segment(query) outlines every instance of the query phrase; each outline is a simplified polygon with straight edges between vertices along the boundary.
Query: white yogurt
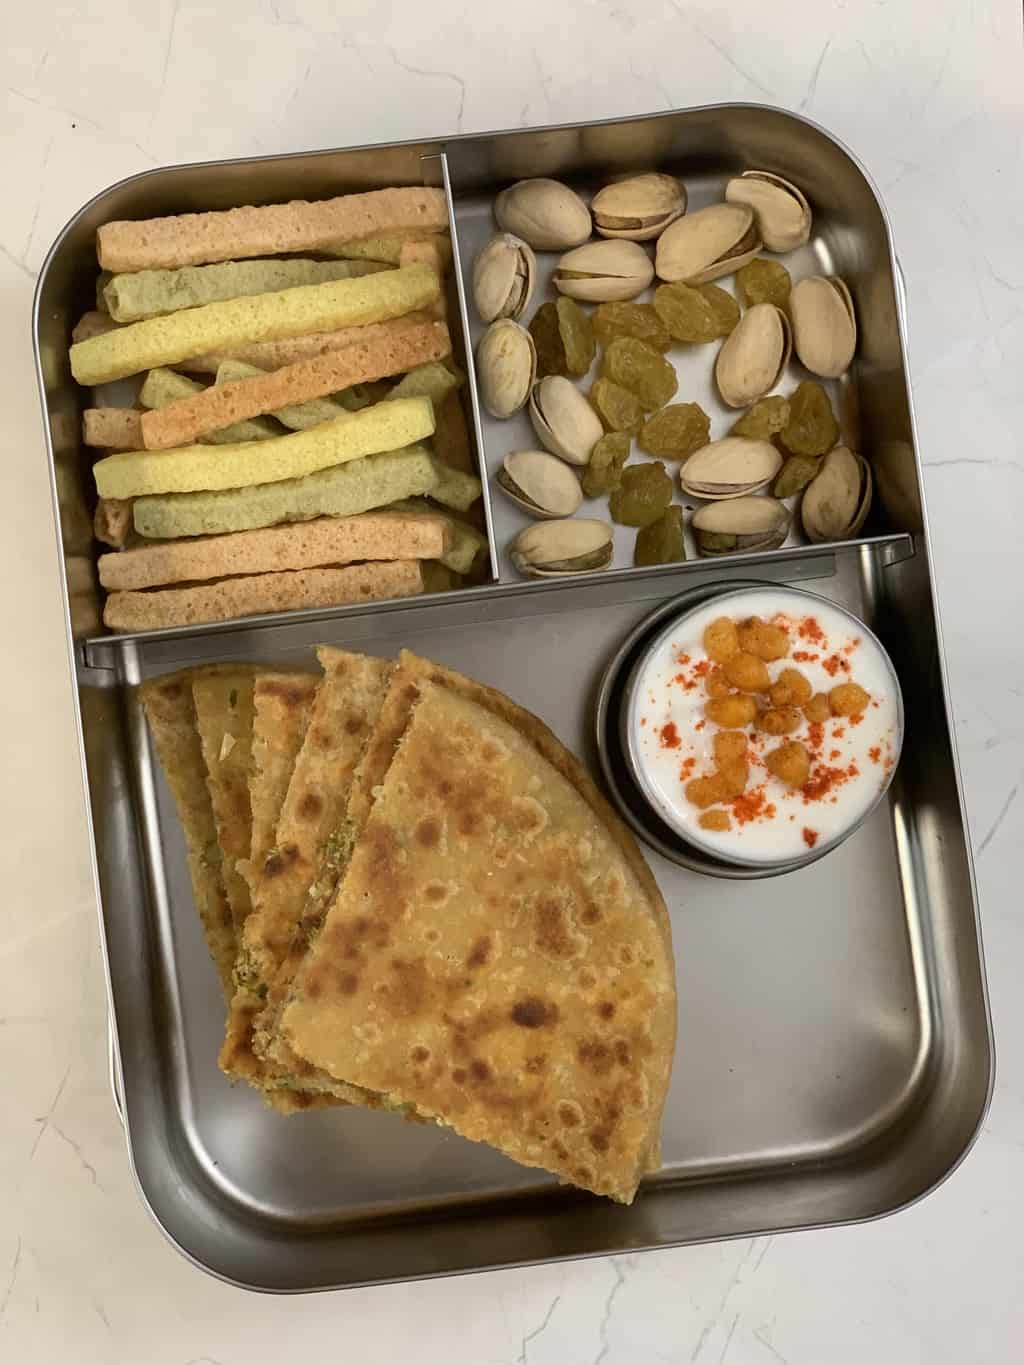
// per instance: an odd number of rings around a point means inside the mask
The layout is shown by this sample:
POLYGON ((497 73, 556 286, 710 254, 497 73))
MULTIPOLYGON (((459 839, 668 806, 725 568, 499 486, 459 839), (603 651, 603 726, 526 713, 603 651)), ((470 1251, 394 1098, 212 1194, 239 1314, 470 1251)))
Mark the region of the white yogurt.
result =
POLYGON ((836 844, 861 820, 886 788, 899 755, 902 711, 893 667, 878 642, 856 619, 819 597, 784 588, 765 588, 718 596, 682 619, 666 633, 637 675, 626 720, 628 745, 648 797, 664 820, 688 841, 723 859, 752 865, 801 859, 836 844), (731 829, 719 832, 700 827, 701 810, 685 798, 686 783, 714 771, 713 738, 718 727, 704 717, 707 694, 702 679, 711 666, 701 640, 706 626, 723 615, 738 623, 751 615, 787 628, 791 641, 789 656, 766 665, 773 682, 785 666, 799 669, 815 691, 827 693, 840 682, 857 682, 871 698, 860 718, 832 717, 815 727, 805 720, 797 731, 781 737, 758 733, 747 726, 750 775, 745 795, 718 808, 729 813, 731 829), (762 756, 790 739, 802 742, 812 754, 809 781, 793 790, 767 770, 762 756))

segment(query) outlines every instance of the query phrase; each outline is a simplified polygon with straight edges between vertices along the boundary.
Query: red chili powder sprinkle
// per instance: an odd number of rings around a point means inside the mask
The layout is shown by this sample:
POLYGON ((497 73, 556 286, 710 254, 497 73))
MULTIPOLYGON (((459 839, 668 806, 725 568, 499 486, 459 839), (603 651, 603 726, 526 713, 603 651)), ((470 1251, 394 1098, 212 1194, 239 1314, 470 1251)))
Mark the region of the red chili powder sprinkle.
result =
POLYGON ((693 669, 693 676, 700 678, 705 677, 710 671, 712 666, 710 660, 705 659, 698 662, 693 669))
POLYGON ((706 721, 702 719, 694 725, 695 731, 702 731, 706 726, 706 721))
POLYGON ((646 727, 647 723, 647 717, 641 717, 640 724, 641 728, 646 727))
POLYGON ((814 722, 809 726, 808 735, 808 741, 811 748, 814 752, 819 752, 824 742, 824 727, 822 723, 818 722, 814 722))
POLYGON ((813 849, 819 838, 819 834, 814 830, 804 826, 802 832, 802 836, 805 843, 809 849, 813 849))
POLYGON ((855 779, 860 775, 860 771, 856 763, 857 762, 851 762, 846 770, 846 776, 851 779, 855 779))
POLYGON ((816 662, 820 656, 812 652, 801 650, 797 650, 792 653, 792 658, 798 662, 816 662))
POLYGON ((837 654, 833 654, 826 659, 822 661, 822 667, 834 678, 841 668, 849 671, 849 664, 837 654))
POLYGON ((696 765, 696 758, 691 756, 684 760, 681 766, 679 776, 681 782, 686 782, 691 776, 696 765))
POLYGON ((840 726, 836 726, 833 730, 833 737, 838 739, 842 737, 845 733, 844 727, 840 726))
POLYGON ((833 787, 838 786, 847 780, 848 773, 838 768, 821 765, 801 789, 805 804, 822 800, 831 793, 833 787))
POLYGON ((843 653, 849 656, 858 648, 861 643, 860 637, 855 637, 843 647, 843 653))
POLYGON ((679 748, 681 744, 681 740, 674 722, 670 721, 660 728, 659 735, 660 741, 663 748, 670 749, 675 749, 679 748))
POLYGON ((851 726, 856 726, 862 723, 864 717, 862 713, 858 713, 851 717, 849 722, 851 726))
POLYGON ((869 757, 872 762, 876 764, 880 763, 881 753, 880 746, 872 746, 869 750, 869 757))
POLYGON ((685 653, 681 653, 676 656, 676 662, 681 665, 688 665, 691 661, 691 657, 685 653))
POLYGON ((763 787, 756 787, 734 799, 730 804, 734 815, 740 825, 744 825, 756 819, 764 817, 769 818, 774 812, 774 807, 766 804, 763 787))
POLYGON ((804 617, 798 627, 798 633, 801 639, 821 645, 825 640, 825 634, 815 617, 804 617))
POLYGON ((829 757, 831 760, 835 760, 841 757, 841 751, 838 749, 832 749, 829 753, 829 757))

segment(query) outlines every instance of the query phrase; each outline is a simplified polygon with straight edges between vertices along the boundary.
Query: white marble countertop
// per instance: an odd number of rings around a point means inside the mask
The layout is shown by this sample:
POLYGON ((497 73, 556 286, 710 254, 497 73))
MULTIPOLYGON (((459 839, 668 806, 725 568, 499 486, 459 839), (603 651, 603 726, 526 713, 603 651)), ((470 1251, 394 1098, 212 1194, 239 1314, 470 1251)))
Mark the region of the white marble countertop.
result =
POLYGON ((0 464, 6 625, 0 711, 11 722, 3 742, 0 818, 9 886, 0 913, 0 1355, 13 1364, 261 1365, 282 1357, 484 1365, 644 1362, 750 1365, 885 1362, 973 1365, 1019 1361, 1024 1329, 1024 1020, 1022 899, 1017 861, 1024 838, 1024 535, 1024 383, 1024 51, 1019 0, 797 0, 776 7, 735 0, 727 7, 674 0, 520 0, 516 6, 382 0, 153 1, 4 6, 0 147, 6 190, 0 210, 0 372, 4 377, 4 456, 0 464), (51 241, 70 213, 102 186, 152 165, 643 112, 724 99, 763 101, 806 112, 846 141, 871 169, 886 197, 908 286, 913 378, 957 731, 971 819, 999 1056, 996 1096, 977 1148, 950 1182, 911 1211, 861 1227, 301 1299, 257 1297, 210 1279, 179 1258, 150 1222, 134 1191, 106 1079, 104 1002, 28 324, 34 276, 51 241))

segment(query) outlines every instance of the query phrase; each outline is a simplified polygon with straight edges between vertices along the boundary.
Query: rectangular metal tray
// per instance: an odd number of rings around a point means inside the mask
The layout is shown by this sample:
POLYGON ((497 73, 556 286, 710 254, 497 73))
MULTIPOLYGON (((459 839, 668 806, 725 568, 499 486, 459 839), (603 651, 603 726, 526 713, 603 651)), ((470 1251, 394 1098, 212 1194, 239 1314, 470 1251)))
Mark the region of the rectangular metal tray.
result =
MULTIPOLYGON (((657 163, 699 184, 747 164, 768 167, 802 184, 817 209, 811 257, 851 281, 861 326, 861 359, 841 398, 847 429, 862 434, 866 453, 896 450, 898 475, 865 542, 641 571, 626 569, 560 584, 504 582, 433 598, 124 638, 68 636, 76 678, 115 1043, 113 1069, 139 1191, 166 1235, 200 1267, 243 1286, 276 1291, 309 1290, 824 1225, 884 1215, 927 1193, 958 1163, 979 1127, 991 1088, 992 1052, 972 876, 944 685, 904 361, 904 319, 887 225, 872 187, 850 156, 821 130, 790 115, 751 106, 720 106, 631 121, 388 148, 180 168, 147 174, 99 195, 65 230, 44 266, 37 297, 37 342, 62 545, 80 552, 77 398, 63 359, 72 321, 90 302, 93 228, 107 218, 331 193, 358 186, 420 179, 427 156, 453 190, 453 231, 464 269, 482 221, 482 195, 522 173, 555 173, 585 184, 610 171, 657 163), (734 576, 802 582, 860 613, 892 653, 908 701, 905 753, 888 801, 841 849, 801 872, 761 882, 710 881, 647 854, 670 907, 680 977, 679 1049, 664 1129, 664 1166, 630 1209, 613 1208, 445 1132, 356 1109, 283 1120, 216 1070, 223 1005, 191 903, 180 829, 131 688, 139 679, 210 658, 303 664, 319 639, 389 656, 405 645, 501 688, 541 716, 593 769, 592 698, 604 665, 633 624, 685 586, 734 576)), ((477 434, 488 466, 504 454, 486 423, 477 434)), ((511 525, 495 505, 496 550, 511 525)))

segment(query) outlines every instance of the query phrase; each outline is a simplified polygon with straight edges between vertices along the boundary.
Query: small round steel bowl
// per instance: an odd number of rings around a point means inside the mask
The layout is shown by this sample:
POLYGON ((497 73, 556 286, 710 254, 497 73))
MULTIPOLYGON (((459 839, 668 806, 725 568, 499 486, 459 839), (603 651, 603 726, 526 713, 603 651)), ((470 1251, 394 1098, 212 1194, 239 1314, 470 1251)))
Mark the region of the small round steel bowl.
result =
POLYGON ((603 774, 619 812, 641 839, 673 863, 710 876, 746 880, 777 876, 810 865, 844 842, 877 808, 884 797, 899 759, 904 730, 904 710, 898 679, 884 647, 858 617, 831 600, 803 589, 751 580, 734 580, 694 588, 659 606, 626 637, 608 665, 599 688, 595 712, 597 750, 603 774), (830 839, 796 858, 746 860, 731 856, 718 856, 684 835, 671 821, 671 813, 656 795, 638 759, 629 721, 637 682, 650 658, 666 637, 677 630, 684 619, 711 600, 726 599, 759 590, 800 594, 812 606, 825 606, 848 617, 857 630, 877 645, 892 682, 896 711, 896 731, 893 741, 894 761, 883 786, 859 818, 830 839))

